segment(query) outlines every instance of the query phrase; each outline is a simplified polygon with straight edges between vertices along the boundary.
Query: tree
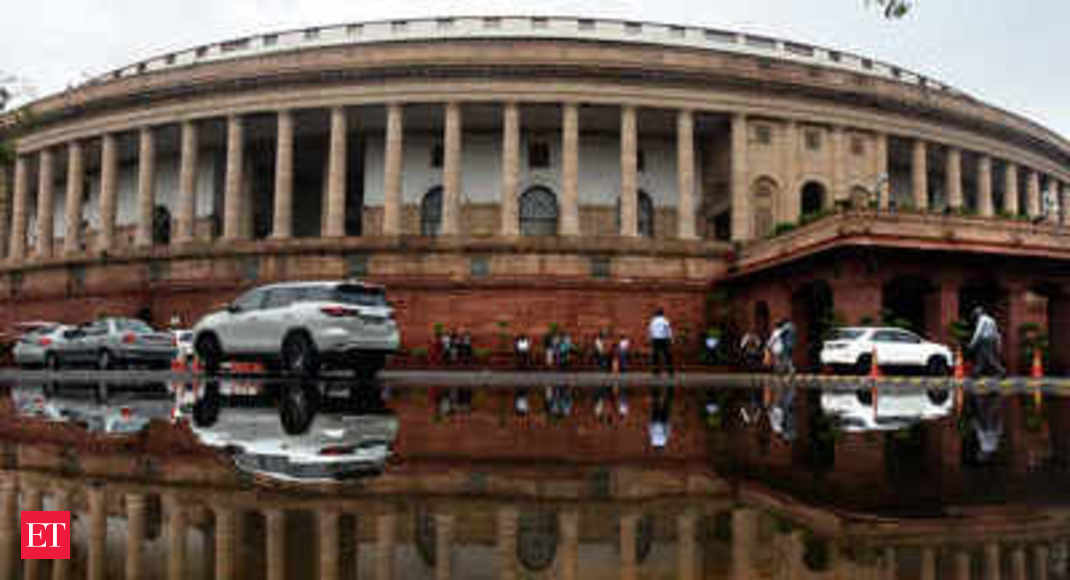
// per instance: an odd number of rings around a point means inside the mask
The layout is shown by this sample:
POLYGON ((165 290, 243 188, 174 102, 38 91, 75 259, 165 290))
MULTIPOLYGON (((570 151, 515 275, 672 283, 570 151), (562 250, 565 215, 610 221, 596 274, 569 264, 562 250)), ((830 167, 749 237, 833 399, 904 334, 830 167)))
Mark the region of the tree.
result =
POLYGON ((897 19, 901 18, 907 14, 914 4, 915 0, 866 0, 868 5, 876 5, 882 11, 885 18, 890 19, 897 19))

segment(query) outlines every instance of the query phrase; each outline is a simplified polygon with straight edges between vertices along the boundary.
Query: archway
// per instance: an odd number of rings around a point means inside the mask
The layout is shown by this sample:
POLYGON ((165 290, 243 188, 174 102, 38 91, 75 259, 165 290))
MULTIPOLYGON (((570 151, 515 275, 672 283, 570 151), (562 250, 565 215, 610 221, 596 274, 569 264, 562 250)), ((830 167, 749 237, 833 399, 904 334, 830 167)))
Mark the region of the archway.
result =
POLYGON ((556 197, 548 188, 537 186, 529 189, 522 194, 519 201, 519 221, 520 233, 525 236, 551 236, 556 235, 558 227, 558 217, 559 213, 556 197))
POLYGON ((820 365, 820 354, 823 338, 834 324, 834 306, 832 289, 825 280, 815 280, 804 285, 792 294, 792 320, 796 326, 796 341, 794 360, 797 367, 802 370, 817 369, 820 365))
POLYGON ((154 207, 153 217, 152 234, 153 244, 165 246, 170 244, 171 236, 171 226, 172 220, 170 211, 166 206, 158 205, 154 207))
POLYGON ((801 202, 800 206, 801 216, 805 216, 818 213, 826 206, 826 191, 824 186, 818 182, 814 181, 808 181, 803 186, 800 193, 801 198, 801 202))
POLYGON ((753 235, 757 238, 764 237, 772 233, 775 225, 774 221, 773 206, 778 190, 776 183, 769 177, 760 177, 754 183, 752 188, 753 212, 753 235))
POLYGON ((917 333, 934 337, 939 336, 942 329, 936 328, 928 328, 927 323, 930 319, 927 307, 927 297, 935 290, 935 286, 926 278, 919 276, 906 275, 896 277, 885 283, 882 289, 882 309, 879 320, 873 320, 877 323, 905 327, 917 333))
POLYGON ((425 194, 421 202, 420 212, 421 222, 421 235, 426 236, 435 236, 439 234, 441 229, 443 194, 442 186, 435 186, 428 190, 425 194))

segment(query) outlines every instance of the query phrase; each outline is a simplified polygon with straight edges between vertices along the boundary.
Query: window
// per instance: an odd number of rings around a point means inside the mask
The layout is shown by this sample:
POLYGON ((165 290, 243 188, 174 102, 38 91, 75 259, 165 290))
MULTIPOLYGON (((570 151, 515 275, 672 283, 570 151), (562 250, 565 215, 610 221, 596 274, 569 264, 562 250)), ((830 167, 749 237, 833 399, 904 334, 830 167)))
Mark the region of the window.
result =
POLYGON ((592 278, 602 279, 609 278, 610 274, 610 258, 606 257, 592 257, 590 260, 590 270, 592 278))
POLYGON ((685 36, 685 28, 681 26, 671 26, 669 31, 671 36, 681 38, 685 36))
POLYGON ((360 284, 341 284, 336 286, 332 285, 319 285, 302 288, 299 297, 299 301, 328 301, 360 306, 379 306, 386 305, 385 293, 381 287, 367 286, 360 284))
POLYGON ((407 30, 407 21, 395 21, 391 22, 391 31, 397 33, 401 33, 407 30))
POLYGON ((265 309, 286 307, 296 301, 299 295, 300 289, 296 287, 278 287, 267 290, 267 295, 263 305, 265 309))
POLYGON ((641 24, 636 22, 629 22, 625 24, 625 31, 629 34, 635 35, 641 33, 641 24))
POLYGON ((595 26, 595 21, 591 19, 579 19, 578 22, 578 30, 594 30, 595 26))
POLYGON ((850 139, 850 149, 852 154, 858 156, 862 156, 865 152, 864 141, 861 137, 857 136, 852 136, 850 139))
POLYGON ((444 30, 452 28, 454 22, 452 18, 441 18, 437 19, 437 29, 444 30))
POLYGON ((637 155, 636 162, 637 172, 641 173, 645 171, 645 151, 642 149, 637 149, 637 155))
MULTIPOLYGON (((644 191, 639 189, 637 199, 637 234, 643 237, 654 238, 654 204, 650 195, 644 191)), ((621 215, 620 200, 618 199, 616 210, 616 223, 619 232, 621 221, 621 215)))
POLYGON ((243 311, 256 310, 262 307, 266 293, 264 290, 256 289, 245 293, 234 301, 233 304, 237 306, 243 311))
POLYGON ((550 151, 549 144, 544 141, 529 142, 528 151, 528 164, 530 169, 543 168, 550 168, 550 151))
POLYGON ((496 29, 501 27, 501 17, 488 17, 483 19, 484 28, 492 29, 496 29))
POLYGON ((534 187, 529 189, 521 196, 519 205, 520 231, 523 236, 551 236, 557 234, 558 208, 555 194, 548 189, 543 187, 534 187))
POLYGON ((430 162, 431 168, 441 168, 443 165, 444 151, 442 143, 432 145, 430 162))
POLYGON ((480 278, 488 276, 490 272, 490 266, 488 258, 485 256, 473 256, 470 260, 470 276, 476 278, 480 278))
POLYGON ((304 30, 304 36, 305 40, 314 40, 319 38, 319 34, 320 32, 318 28, 312 28, 304 30))
POLYGON ((273 46, 277 44, 278 38, 278 34, 271 34, 263 36, 263 46, 273 46))
POLYGON ((862 336, 865 330, 857 329, 839 329, 832 332, 828 340, 855 340, 862 336))
POLYGON ((548 18, 542 17, 534 17, 531 22, 534 29, 543 29, 548 28, 549 24, 548 18))
POLYGON ((805 131, 805 137, 806 149, 813 151, 818 151, 821 147, 821 132, 816 129, 809 129, 805 131))
POLYGON ((760 124, 755 126, 755 140, 758 144, 767 145, 771 143, 772 139, 772 128, 768 125, 760 124))
POLYGON ((442 189, 439 185, 427 191, 421 203, 420 213, 421 215, 421 235, 428 236, 433 236, 438 235, 441 227, 442 213, 442 189))
POLYGON ((910 332, 902 330, 894 331, 893 341, 901 343, 916 344, 921 342, 920 337, 910 332))

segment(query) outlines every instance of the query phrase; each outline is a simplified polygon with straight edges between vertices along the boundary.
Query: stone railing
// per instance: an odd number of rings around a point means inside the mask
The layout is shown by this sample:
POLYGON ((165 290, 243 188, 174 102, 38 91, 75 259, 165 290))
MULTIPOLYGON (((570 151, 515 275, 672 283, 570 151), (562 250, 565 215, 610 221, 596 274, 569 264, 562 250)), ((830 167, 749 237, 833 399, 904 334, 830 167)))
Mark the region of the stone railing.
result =
POLYGON ((751 270, 797 256, 801 253, 820 250, 844 243, 854 243, 865 239, 867 244, 912 247, 953 247, 958 250, 971 250, 1022 255, 1057 255, 1070 257, 1070 227, 1047 221, 1037 223, 1001 217, 963 216, 901 211, 849 210, 830 215, 776 236, 746 243, 739 253, 736 265, 739 271, 751 270))

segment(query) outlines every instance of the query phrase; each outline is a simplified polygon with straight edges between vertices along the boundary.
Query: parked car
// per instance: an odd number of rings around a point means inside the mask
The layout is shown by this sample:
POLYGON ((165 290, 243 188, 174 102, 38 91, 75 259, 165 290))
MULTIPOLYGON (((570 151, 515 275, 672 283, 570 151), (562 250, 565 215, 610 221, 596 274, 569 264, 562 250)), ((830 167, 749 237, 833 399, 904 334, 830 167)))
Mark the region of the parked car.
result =
POLYGON ((78 365, 94 365, 99 369, 111 369, 121 365, 143 364, 155 368, 168 368, 177 351, 174 336, 168 332, 158 332, 142 320, 115 317, 101 319, 82 325, 71 331, 63 348, 54 350, 53 368, 78 365))
POLYGON ((821 363, 834 369, 862 374, 869 372, 874 350, 876 354, 878 366, 882 368, 909 369, 920 369, 932 375, 945 376, 953 364, 953 354, 947 346, 928 341, 908 330, 888 327, 846 327, 835 330, 832 336, 824 342, 820 357, 821 363))
POLYGON ((187 365, 194 357, 193 339, 194 334, 192 330, 188 329, 178 329, 171 331, 174 335, 178 351, 177 354, 178 359, 187 365))
POLYGON ((66 347, 70 339, 70 332, 74 327, 53 323, 52 325, 36 326, 27 332, 19 336, 13 349, 14 363, 21 368, 37 367, 58 368, 55 364, 56 352, 66 347))
POLYGON ((308 376, 315 375, 323 365, 353 368, 363 378, 372 378, 385 364, 386 356, 396 351, 400 343, 399 332, 382 286, 350 281, 318 281, 275 284, 256 288, 245 293, 221 310, 205 316, 194 326, 194 349, 208 372, 215 373, 224 360, 249 360, 265 362, 269 367, 279 366, 292 373, 308 376))
POLYGON ((822 411, 827 415, 836 417, 840 428, 845 432, 884 431, 893 431, 907 428, 919 422, 939 419, 951 415, 953 402, 947 390, 924 390, 899 390, 879 393, 876 406, 869 390, 838 392, 829 391, 821 393, 820 400, 822 411))

